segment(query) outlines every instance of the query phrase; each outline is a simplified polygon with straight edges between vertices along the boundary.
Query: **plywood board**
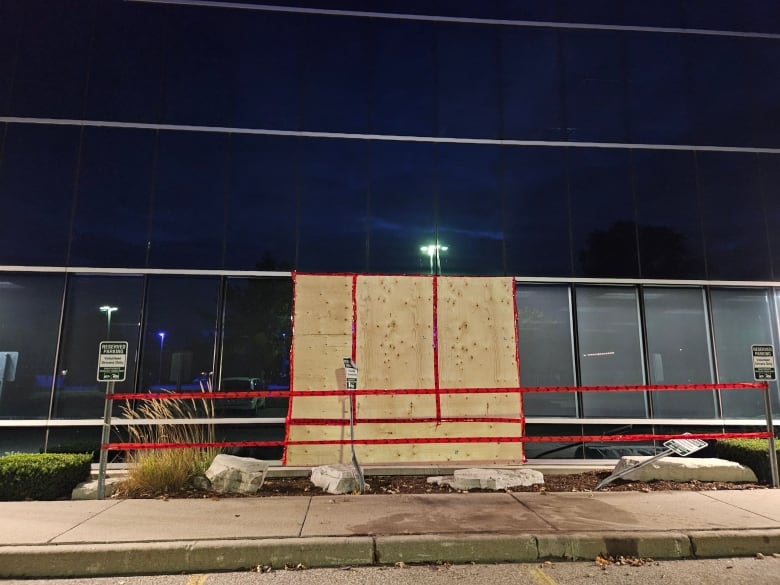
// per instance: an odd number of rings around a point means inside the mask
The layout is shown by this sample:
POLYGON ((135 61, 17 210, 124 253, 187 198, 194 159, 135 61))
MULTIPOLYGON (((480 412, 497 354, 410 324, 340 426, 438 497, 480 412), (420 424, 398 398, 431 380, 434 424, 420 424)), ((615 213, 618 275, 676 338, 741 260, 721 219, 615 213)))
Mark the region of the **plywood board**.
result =
MULTIPOLYGON (((357 342, 356 361, 360 370, 359 388, 380 389, 434 388, 433 315, 433 286, 431 277, 379 276, 359 276, 357 283, 356 297, 357 305, 357 342)), ((369 396, 358 398, 358 417, 369 418, 428 416, 435 412, 435 399, 431 396, 369 396)))
MULTIPOLYGON (((304 275, 296 275, 295 279, 294 326, 294 335, 322 335, 345 334, 351 336, 351 329, 353 316, 352 303, 352 276, 304 275)), ((351 355, 351 351, 344 355, 351 355)))

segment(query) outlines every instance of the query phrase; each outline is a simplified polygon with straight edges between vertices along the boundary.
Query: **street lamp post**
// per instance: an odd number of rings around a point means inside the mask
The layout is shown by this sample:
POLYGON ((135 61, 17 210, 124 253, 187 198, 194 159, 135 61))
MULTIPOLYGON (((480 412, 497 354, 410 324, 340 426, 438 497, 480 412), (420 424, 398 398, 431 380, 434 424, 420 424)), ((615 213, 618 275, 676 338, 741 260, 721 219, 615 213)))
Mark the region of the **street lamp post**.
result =
POLYGON ((106 339, 109 340, 111 335, 110 331, 111 327, 111 316, 113 312, 118 310, 118 307, 111 306, 107 305, 104 305, 98 308, 100 311, 106 314, 107 320, 107 330, 106 339))
POLYGON ((163 351, 164 341, 166 334, 163 330, 157 333, 160 339, 160 347, 159 366, 159 370, 158 383, 161 383, 162 378, 163 364, 163 351))
POLYGON ((420 247, 421 252, 429 256, 430 268, 430 274, 441 274, 440 252, 445 252, 448 250, 448 246, 444 246, 439 244, 433 244, 420 247), (436 270, 434 272, 434 265, 436 270), (435 265, 434 263, 434 257, 435 259, 435 265))

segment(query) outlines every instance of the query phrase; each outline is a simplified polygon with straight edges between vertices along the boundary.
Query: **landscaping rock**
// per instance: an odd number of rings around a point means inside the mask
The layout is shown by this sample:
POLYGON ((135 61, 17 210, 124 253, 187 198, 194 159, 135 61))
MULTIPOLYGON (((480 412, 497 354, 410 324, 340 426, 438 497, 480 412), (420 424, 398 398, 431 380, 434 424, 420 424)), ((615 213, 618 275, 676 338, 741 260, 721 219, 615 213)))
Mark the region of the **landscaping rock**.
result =
MULTIPOLYGON (((97 500, 98 480, 91 480, 77 485, 72 491, 71 500, 97 500)), ((115 493, 117 486, 123 482, 124 478, 112 478, 110 477, 105 479, 105 485, 104 494, 107 499, 115 493)))
MULTIPOLYGON (((664 457, 654 462, 639 468, 621 477, 623 481, 657 481, 655 480, 686 482, 694 481, 713 482, 757 482, 756 475, 751 469, 735 462, 714 458, 670 457, 664 457)), ((651 457, 642 456, 623 456, 615 467, 615 473, 640 464, 651 457)))
POLYGON ((474 489, 479 489, 499 491, 518 486, 528 486, 544 483, 544 478, 542 473, 536 470, 528 469, 507 470, 471 468, 471 469, 456 470, 453 476, 437 477, 428 478, 428 483, 433 483, 441 485, 449 485, 455 489, 463 491, 468 491, 474 489))
POLYGON ((312 468, 311 481, 314 485, 331 494, 338 494, 353 493, 359 491, 359 483, 357 478, 355 469, 351 466, 346 464, 340 464, 336 465, 328 465, 312 468))
POLYGON ((218 493, 235 493, 254 494, 262 485, 265 480, 269 466, 268 462, 251 458, 239 457, 230 455, 218 454, 205 474, 211 484, 211 488, 218 493))

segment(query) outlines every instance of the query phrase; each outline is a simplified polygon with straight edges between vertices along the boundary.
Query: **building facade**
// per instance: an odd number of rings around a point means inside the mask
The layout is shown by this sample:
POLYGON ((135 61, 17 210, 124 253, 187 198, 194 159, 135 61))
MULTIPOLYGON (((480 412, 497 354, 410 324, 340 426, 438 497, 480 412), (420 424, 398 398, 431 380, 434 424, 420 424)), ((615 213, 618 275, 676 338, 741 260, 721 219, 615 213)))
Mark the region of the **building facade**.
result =
MULTIPOLYGON (((516 276, 521 385, 528 386, 752 381, 751 344, 777 344, 780 296, 780 14, 771 0, 420 1, 286 0, 277 4, 192 0, 0 0, 0 452, 69 449, 96 444, 101 432, 104 385, 95 382, 98 341, 124 339, 131 347, 128 377, 116 391, 199 388, 209 374, 224 389, 288 388, 293 271, 326 273, 516 276)), ((524 402, 529 434, 588 435, 651 431, 761 429, 765 406, 759 391, 534 395, 524 402)), ((242 401, 218 413, 220 439, 283 438, 286 400, 270 398, 261 404, 242 401)), ((528 446, 528 456, 598 456, 606 451, 597 444, 528 446)), ((774 409, 780 408, 777 384, 771 384, 774 409)))

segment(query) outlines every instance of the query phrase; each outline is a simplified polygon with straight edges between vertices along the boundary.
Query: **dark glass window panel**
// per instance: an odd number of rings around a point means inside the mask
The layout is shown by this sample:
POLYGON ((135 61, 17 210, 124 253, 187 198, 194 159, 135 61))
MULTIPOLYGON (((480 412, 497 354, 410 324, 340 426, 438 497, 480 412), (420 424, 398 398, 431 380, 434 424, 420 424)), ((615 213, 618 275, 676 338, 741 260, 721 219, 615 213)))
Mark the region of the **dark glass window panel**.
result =
POLYGON ((299 252, 298 269, 303 271, 322 272, 365 272, 367 249, 367 183, 369 142, 361 140, 303 139, 302 146, 301 196, 299 232, 299 252))
POLYGON ((166 12, 159 7, 127 2, 110 2, 100 1, 98 5, 98 24, 95 28, 90 74, 85 107, 86 117, 90 119, 153 123, 158 121, 160 116, 163 60, 164 29, 166 12))
POLYGON ((221 267, 224 235, 225 195, 227 187, 226 166, 228 139, 227 135, 195 132, 161 132, 159 138, 159 157, 153 208, 150 266, 155 267, 212 269, 221 267))
POLYGON ((57 3, 45 0, 25 0, 24 13, 20 45, 17 56, 11 101, 11 115, 62 118, 82 118, 83 101, 87 80, 88 63, 94 18, 94 6, 91 0, 63 0, 57 3))
POLYGON ((16 56, 23 19, 23 4, 10 0, 0 0, 0 115, 9 115, 11 90, 16 56))
POLYGON ((231 148, 230 167, 230 191, 227 204, 226 254, 225 267, 231 269, 270 270, 289 270, 294 267, 296 218, 297 212, 298 138, 245 135, 232 135, 230 139, 231 148))
MULTIPOLYGON (((99 418, 104 414, 106 383, 97 383, 97 361, 100 341, 128 341, 126 381, 115 383, 115 392, 132 392, 135 387, 135 374, 144 282, 142 277, 130 276, 71 276, 68 280, 67 301, 54 396, 53 417, 71 419, 99 418)), ((113 405, 114 414, 121 412, 121 402, 113 405)))
POLYGON ((573 148, 569 153, 573 250, 576 276, 599 277, 638 277, 638 268, 635 214, 629 168, 630 152, 625 150, 591 149, 573 148))
POLYGON ((244 14, 240 11, 205 9, 201 7, 178 7, 169 8, 167 26, 165 34, 167 39, 162 122, 178 124, 230 126, 234 118, 237 87, 235 78, 236 64, 239 57, 232 41, 232 21, 244 14))
POLYGON ((774 2, 762 0, 752 0, 740 3, 743 13, 745 25, 745 29, 750 32, 780 33, 780 12, 774 2))
POLYGON ((561 78, 559 54, 559 33, 555 31, 505 27, 500 30, 502 51, 501 56, 501 80, 503 107, 503 138, 533 140, 565 140, 567 135, 562 122, 563 113, 560 88, 561 78))
POLYGON ((772 280, 780 280, 780 155, 759 155, 761 175, 761 186, 764 203, 766 207, 765 221, 768 232, 770 252, 770 256, 772 263, 772 280))
POLYGON ((632 152, 639 228, 638 233, 642 277, 648 278, 706 279, 700 213, 697 188, 694 157, 691 152, 675 151, 637 150, 632 152))
POLYGON ((685 39, 688 66, 690 101, 691 139, 694 144, 736 146, 751 146, 754 121, 750 105, 751 101, 750 83, 747 74, 747 54, 744 40, 737 38, 691 36, 685 39))
POLYGON ((498 42, 498 32, 495 27, 489 26, 439 24, 437 30, 438 75, 437 79, 438 101, 438 136, 461 137, 498 138, 500 125, 499 111, 498 42))
POLYGON ((3 427, 0 430, 0 452, 5 453, 38 453, 43 451, 45 443, 45 438, 46 430, 43 428, 25 428, 3 427))
POLYGON ((625 25, 646 26, 671 27, 680 27, 682 24, 682 14, 680 6, 680 0, 654 0, 652 3, 645 0, 623 0, 622 3, 624 14, 625 25))
MULTIPOLYGON (((289 389, 289 360, 293 290, 291 279, 230 278, 227 282, 220 383, 219 388, 225 391, 247 389, 284 391, 289 389)), ((272 418, 286 418, 288 398, 268 396, 245 400, 218 400, 215 404, 218 414, 272 418)))
MULTIPOLYGON (((528 2, 518 2, 514 0, 499 0, 497 10, 498 10, 497 17, 518 20, 526 20, 553 21, 557 20, 557 3, 553 2, 532 3, 528 2)), ((476 5, 479 3, 471 3, 476 5)))
POLYGON ((371 143, 370 183, 371 187, 370 224, 369 271, 382 274, 429 273, 430 257, 421 252, 421 247, 435 242, 434 145, 427 143, 377 142, 371 143))
POLYGON ((375 55, 372 70, 371 132, 380 134, 430 136, 435 135, 437 110, 435 80, 435 26, 431 23, 384 20, 376 22, 373 35, 375 55))
MULTIPOLYGON (((579 354, 581 382, 582 386, 605 385, 615 386, 645 383, 642 353, 637 292, 633 287, 576 287, 577 332, 579 340, 579 354)), ((645 392, 611 391, 607 392, 584 392, 582 396, 584 417, 616 417, 629 418, 646 416, 645 392)))
POLYGON ((369 100, 371 81, 371 56, 370 21, 362 18, 308 16, 302 21, 305 41, 302 51, 304 65, 303 78, 303 96, 302 129, 309 131, 343 132, 350 133, 367 133, 369 121, 369 100))
MULTIPOLYGON (((647 348, 649 368, 648 376, 650 384, 708 384, 713 382, 712 361, 707 313, 705 308, 703 290, 696 288, 668 288, 654 287, 644 289, 643 294, 645 313, 647 348)), ((655 418, 713 418, 717 416, 714 391, 652 391, 653 411, 655 418)))
POLYGON ((301 35, 302 17, 297 15, 257 12, 237 11, 224 40, 235 47, 235 96, 234 100, 235 116, 232 124, 238 127, 298 130, 300 125, 301 78, 301 49, 308 41, 301 35))
MULTIPOLYGON (((99 462, 101 442, 102 428, 98 426, 82 427, 77 426, 65 427, 56 426, 48 429, 47 445, 46 451, 50 453, 84 453, 93 452, 93 463, 99 462)), ((119 438, 115 426, 110 441, 119 438)), ((108 459, 121 456, 118 454, 110 453, 108 459)))
POLYGON ((628 50, 628 102, 630 141, 636 143, 690 144, 692 140, 687 94, 687 68, 685 60, 684 40, 682 36, 663 34, 638 33, 626 37, 628 50))
MULTIPOLYGON (((520 386, 525 387, 562 386, 575 386, 575 379, 569 291, 568 287, 519 285, 516 292, 520 365, 520 386)), ((550 393, 527 393, 523 395, 524 416, 576 416, 576 395, 570 391, 550 393)))
POLYGON ((0 370, 4 372, 0 376, 0 418, 46 418, 49 411, 64 283, 64 275, 54 274, 25 275, 3 272, 0 276, 0 370))
MULTIPOLYGON (((582 442, 546 442, 529 442, 524 444, 524 454, 530 459, 570 459, 575 458, 582 459, 582 442)), ((583 425, 579 424, 564 425, 552 424, 540 424, 528 421, 525 428, 525 435, 531 437, 576 437, 584 434, 583 425)))
POLYGON ((449 247, 440 253, 440 274, 492 275, 505 273, 503 253, 503 223, 500 187, 500 148, 495 146, 452 144, 441 144, 437 147, 438 177, 438 241, 429 243, 449 247))
POLYGON ((0 264, 13 265, 64 265, 66 259, 80 129, 74 127, 9 124, 6 133, 4 156, 0 170, 0 195, 3 201, 3 228, 0 232, 0 264))
MULTIPOLYGON (((751 346, 755 344, 773 344, 777 347, 770 302, 770 292, 765 289, 713 289, 711 293, 711 309, 719 383, 738 382, 752 382, 754 375, 751 356, 751 346)), ((763 419, 765 410, 762 390, 721 390, 720 394, 724 418, 750 418, 763 419)), ((777 382, 773 381, 769 384, 773 399, 773 410, 777 411, 777 382)))
POLYGON ((559 19, 564 22, 584 23, 593 24, 606 24, 619 25, 624 23, 624 0, 591 0, 587 2, 583 2, 579 0, 557 0, 559 19))
MULTIPOLYGON (((746 75, 749 89, 749 109, 751 114, 752 128, 752 144, 757 147, 780 147, 780 75, 777 68, 780 63, 780 42, 774 39, 770 40, 762 39, 744 39, 744 46, 747 53, 746 75)), ((780 15, 780 10, 775 11, 780 15)))
MULTIPOLYGON (((285 424, 221 424, 215 427, 216 441, 221 442, 246 442, 263 441, 284 443, 286 431, 285 424)), ((230 453, 242 457, 249 457, 269 461, 279 461, 280 466, 284 450, 281 446, 246 447, 231 448, 230 453)), ((273 400, 287 400, 279 398, 273 400)), ((285 417, 287 412, 285 408, 285 417)))
POLYGON ((199 391, 206 386, 208 374, 214 371, 214 361, 220 279, 212 277, 184 277, 154 276, 149 278, 142 343, 139 391, 199 391))
POLYGON ((618 33, 595 31, 567 31, 563 32, 566 124, 569 139, 575 141, 593 141, 626 142, 626 99, 625 36, 618 33))
POLYGON ((745 6, 748 2, 733 2, 729 0, 681 0, 681 5, 683 17, 683 23, 686 28, 739 31, 745 31, 745 6))
POLYGON ((519 276, 554 276, 563 277, 571 275, 571 244, 569 234, 568 194, 566 185, 565 150, 552 148, 504 147, 502 151, 503 185, 505 204, 505 232, 508 274, 519 276))
POLYGON ((144 267, 146 262, 146 253, 156 136, 155 132, 126 129, 85 128, 84 131, 72 242, 69 265, 80 266, 144 267))
POLYGON ((767 280, 772 277, 769 257, 769 243, 763 220, 766 212, 762 199, 757 154, 701 152, 697 154, 708 273, 709 278, 731 280, 767 280))

